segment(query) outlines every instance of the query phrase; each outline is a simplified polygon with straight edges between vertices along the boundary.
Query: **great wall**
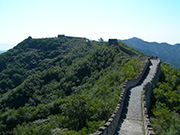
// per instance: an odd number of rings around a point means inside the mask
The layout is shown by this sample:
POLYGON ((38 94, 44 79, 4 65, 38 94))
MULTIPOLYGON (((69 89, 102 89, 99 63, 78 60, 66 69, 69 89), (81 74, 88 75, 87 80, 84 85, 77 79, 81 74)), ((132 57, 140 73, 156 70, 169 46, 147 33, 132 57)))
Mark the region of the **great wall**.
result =
MULTIPOLYGON (((142 56, 145 61, 146 61, 142 70, 138 76, 134 79, 128 80, 126 80, 124 84, 123 89, 120 96, 119 101, 113 113, 104 125, 104 126, 101 127, 94 133, 90 135, 155 135, 151 126, 151 124, 149 118, 149 114, 151 103, 151 98, 153 89, 159 80, 159 76, 161 71, 160 65, 160 61, 161 60, 156 57, 142 56)), ((109 39, 108 45, 116 45, 124 52, 132 56, 133 57, 137 57, 137 54, 123 47, 118 44, 117 39, 109 39)), ((71 38, 80 38, 78 37, 73 37, 62 35, 58 35, 58 38, 64 38, 62 37, 71 38)), ((83 38, 86 40, 88 39, 83 38)))
MULTIPOLYGON (((108 120, 104 125, 104 126, 99 128, 98 131, 90 135, 154 135, 154 133, 150 122, 148 113, 150 109, 151 103, 151 99, 152 91, 155 86, 159 80, 160 70, 161 72, 160 64, 160 60, 156 57, 152 57, 144 56, 146 60, 144 67, 139 76, 134 79, 125 81, 122 92, 120 96, 119 101, 115 110, 108 120)), ((135 56, 136 56, 136 54, 122 47, 117 43, 117 39, 110 39, 108 44, 113 44, 119 46, 121 50, 130 55, 135 56)))

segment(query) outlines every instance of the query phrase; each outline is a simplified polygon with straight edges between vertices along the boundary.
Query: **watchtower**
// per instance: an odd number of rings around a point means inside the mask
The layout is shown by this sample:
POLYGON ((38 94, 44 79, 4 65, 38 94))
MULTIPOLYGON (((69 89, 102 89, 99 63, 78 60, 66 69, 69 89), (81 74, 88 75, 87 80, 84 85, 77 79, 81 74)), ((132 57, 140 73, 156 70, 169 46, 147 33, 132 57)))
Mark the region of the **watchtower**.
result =
POLYGON ((62 38, 66 36, 64 35, 58 35, 58 38, 62 38))
POLYGON ((113 44, 114 45, 118 45, 118 43, 117 39, 109 39, 108 44, 109 42, 109 45, 113 44))

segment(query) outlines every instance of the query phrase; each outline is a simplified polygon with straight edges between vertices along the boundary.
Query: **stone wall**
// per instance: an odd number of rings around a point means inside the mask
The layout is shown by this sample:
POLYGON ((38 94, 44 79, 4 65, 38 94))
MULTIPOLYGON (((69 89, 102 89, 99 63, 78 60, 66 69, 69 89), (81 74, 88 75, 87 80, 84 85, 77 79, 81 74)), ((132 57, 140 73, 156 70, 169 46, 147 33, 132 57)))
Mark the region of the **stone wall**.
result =
POLYGON ((123 51, 128 54, 132 56, 136 56, 138 55, 129 50, 119 45, 118 45, 122 51, 123 51))
POLYGON ((117 126, 118 126, 119 122, 122 112, 124 106, 125 100, 127 93, 128 90, 132 87, 136 86, 142 79, 144 75, 148 69, 150 64, 149 58, 145 56, 146 58, 146 63, 143 68, 143 69, 139 75, 139 76, 134 79, 130 80, 126 80, 124 84, 122 92, 120 96, 119 101, 116 108, 115 109, 114 113, 112 114, 108 120, 104 125, 103 127, 100 127, 98 131, 92 134, 93 135, 111 135, 115 134, 117 126))
POLYGON ((118 44, 118 40, 116 39, 109 39, 108 43, 110 44, 108 45, 113 45, 111 44, 116 45, 119 47, 120 47, 121 50, 126 53, 132 56, 136 56, 138 55, 129 50, 123 47, 118 44))
POLYGON ((110 45, 114 44, 112 45, 118 45, 118 40, 116 39, 109 39, 108 44, 109 42, 109 46, 110 45))
POLYGON ((64 38, 66 36, 64 35, 58 35, 58 38, 64 38))
POLYGON ((160 60, 156 57, 151 57, 151 59, 155 59, 159 62, 158 63, 155 73, 152 78, 152 80, 144 85, 143 84, 142 99, 142 112, 144 123, 144 127, 145 135, 154 135, 153 128, 152 130, 151 124, 149 118, 148 112, 149 112, 151 108, 150 109, 151 105, 151 100, 152 92, 156 84, 158 83, 159 79, 160 71, 161 73, 160 60))
POLYGON ((76 38, 87 39, 83 37, 78 37, 68 36, 62 35, 58 35, 58 38, 67 38, 71 39, 76 38))

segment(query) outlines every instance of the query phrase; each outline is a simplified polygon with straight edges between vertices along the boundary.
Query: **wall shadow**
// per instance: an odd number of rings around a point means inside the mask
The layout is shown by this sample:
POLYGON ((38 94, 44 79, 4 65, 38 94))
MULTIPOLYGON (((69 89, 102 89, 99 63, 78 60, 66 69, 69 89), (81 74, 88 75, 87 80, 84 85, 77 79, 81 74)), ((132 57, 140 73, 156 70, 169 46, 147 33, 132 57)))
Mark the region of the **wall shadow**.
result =
POLYGON ((129 103, 130 99, 131 92, 132 88, 136 87, 137 86, 142 85, 143 81, 145 80, 148 75, 150 71, 150 66, 152 65, 151 61, 150 64, 148 68, 144 74, 142 78, 137 85, 127 90, 126 96, 123 108, 121 117, 120 118, 118 126, 116 130, 115 135, 119 135, 120 134, 116 131, 120 131, 123 123, 125 120, 127 116, 129 103))

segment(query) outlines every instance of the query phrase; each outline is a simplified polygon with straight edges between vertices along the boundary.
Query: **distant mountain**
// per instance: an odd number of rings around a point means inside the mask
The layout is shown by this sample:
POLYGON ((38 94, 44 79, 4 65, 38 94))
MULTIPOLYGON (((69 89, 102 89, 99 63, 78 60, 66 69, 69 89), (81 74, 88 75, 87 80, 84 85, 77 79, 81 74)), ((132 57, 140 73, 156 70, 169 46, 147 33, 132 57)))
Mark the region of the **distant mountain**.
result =
POLYGON ((180 67, 180 44, 171 45, 167 43, 163 43, 151 42, 143 41, 143 40, 136 37, 131 38, 126 40, 118 40, 120 41, 135 49, 144 53, 148 55, 158 56, 160 59, 166 62, 171 64, 173 66, 177 68, 180 67))

